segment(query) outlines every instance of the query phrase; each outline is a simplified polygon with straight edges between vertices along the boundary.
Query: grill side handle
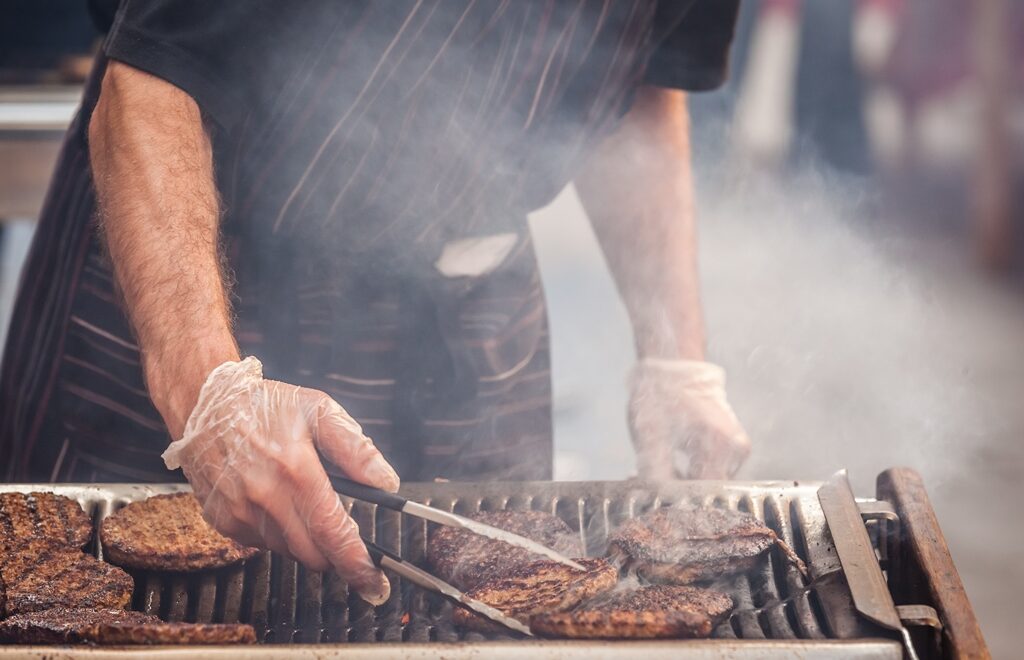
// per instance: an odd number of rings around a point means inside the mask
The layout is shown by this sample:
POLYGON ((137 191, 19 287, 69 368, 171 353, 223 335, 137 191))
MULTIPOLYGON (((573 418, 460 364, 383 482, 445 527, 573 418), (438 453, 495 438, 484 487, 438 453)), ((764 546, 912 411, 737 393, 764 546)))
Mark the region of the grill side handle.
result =
POLYGON ((947 658, 986 659, 991 657, 959 575, 955 567, 920 475, 910 468, 892 468, 881 473, 877 478, 876 487, 878 499, 888 501, 894 506, 901 522, 902 537, 899 541, 901 570, 892 572, 890 576, 890 587, 900 602, 919 602, 926 600, 935 606, 943 626, 944 648, 943 656, 947 658))

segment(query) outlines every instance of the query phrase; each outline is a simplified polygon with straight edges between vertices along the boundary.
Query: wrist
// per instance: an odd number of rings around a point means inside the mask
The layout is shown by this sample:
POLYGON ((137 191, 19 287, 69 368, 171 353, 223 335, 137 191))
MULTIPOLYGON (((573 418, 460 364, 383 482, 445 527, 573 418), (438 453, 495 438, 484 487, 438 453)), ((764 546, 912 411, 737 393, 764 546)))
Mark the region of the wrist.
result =
MULTIPOLYGON (((702 310, 698 300, 690 300, 684 295, 672 296, 665 294, 655 295, 643 304, 628 304, 634 333, 635 345, 638 359, 690 360, 701 361, 705 360, 705 335, 702 310)), ((664 287, 649 287, 654 291, 664 287)))
POLYGON ((186 423, 198 400, 199 394, 210 373, 223 363, 240 360, 240 353, 232 336, 228 333, 215 339, 210 338, 189 342, 182 346, 183 350, 143 351, 143 365, 148 390, 154 405, 164 420, 171 438, 175 440, 181 437, 186 423))
POLYGON ((652 328, 638 328, 636 332, 636 348, 638 360, 681 360, 704 361, 706 356, 703 328, 699 325, 695 327, 677 329, 666 326, 652 328))

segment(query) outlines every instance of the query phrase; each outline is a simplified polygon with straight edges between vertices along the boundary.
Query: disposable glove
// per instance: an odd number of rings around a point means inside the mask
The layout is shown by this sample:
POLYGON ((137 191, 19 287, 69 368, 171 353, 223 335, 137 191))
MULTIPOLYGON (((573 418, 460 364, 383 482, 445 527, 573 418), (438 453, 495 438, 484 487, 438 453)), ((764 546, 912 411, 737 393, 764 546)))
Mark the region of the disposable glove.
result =
POLYGON ((182 468, 203 508, 205 519, 221 532, 245 544, 265 547, 292 557, 315 571, 333 569, 372 605, 385 602, 391 589, 384 574, 373 565, 354 522, 330 484, 317 452, 357 481, 393 492, 399 488, 399 478, 360 427, 340 405, 323 392, 263 379, 261 362, 251 356, 240 362, 225 362, 208 375, 181 439, 171 443, 163 456, 168 469, 182 468))
POLYGON ((719 367, 708 362, 683 360, 644 359, 637 364, 631 376, 631 396, 629 406, 629 420, 637 455, 638 474, 642 479, 723 479, 733 476, 750 452, 750 441, 725 397, 725 372, 719 367))

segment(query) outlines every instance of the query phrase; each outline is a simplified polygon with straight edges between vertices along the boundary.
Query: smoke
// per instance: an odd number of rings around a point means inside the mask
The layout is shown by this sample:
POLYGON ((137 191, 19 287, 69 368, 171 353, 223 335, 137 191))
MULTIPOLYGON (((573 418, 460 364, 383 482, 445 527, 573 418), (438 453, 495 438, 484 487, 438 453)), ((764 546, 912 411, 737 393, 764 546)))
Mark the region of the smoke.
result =
MULTIPOLYGON (((893 230, 866 179, 826 171, 820 164, 804 164, 782 179, 759 176, 725 159, 697 156, 701 275, 709 342, 709 358, 727 368, 729 397, 755 444, 754 453, 739 477, 822 479, 839 468, 849 467, 860 492, 873 492, 873 478, 883 468, 906 463, 925 473, 932 488, 974 461, 987 439, 1006 431, 1013 417, 983 392, 981 371, 995 367, 985 348, 1005 339, 1003 321, 990 320, 988 301, 972 292, 954 263, 944 261, 943 245, 928 231, 912 236, 893 230), (931 264, 918 262, 922 254, 933 255, 931 264)), ((558 478, 620 478, 633 471, 624 421, 625 400, 624 375, 632 357, 627 320, 588 238, 585 221, 570 191, 533 219, 551 304, 557 411, 558 478)))

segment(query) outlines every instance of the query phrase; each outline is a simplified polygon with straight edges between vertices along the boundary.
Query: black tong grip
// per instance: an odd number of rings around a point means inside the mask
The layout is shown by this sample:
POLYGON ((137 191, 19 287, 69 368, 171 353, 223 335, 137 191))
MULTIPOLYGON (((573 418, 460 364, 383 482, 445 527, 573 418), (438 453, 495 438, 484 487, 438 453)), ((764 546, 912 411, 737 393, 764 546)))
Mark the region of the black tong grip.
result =
POLYGON ((401 512, 407 501, 404 497, 374 487, 365 485, 343 477, 328 475, 333 488, 337 493, 381 506, 385 508, 401 512))
POLYGON ((401 563, 403 561, 400 556, 376 544, 365 536, 361 536, 363 541, 374 564, 378 567, 380 567, 385 556, 395 562, 401 563))

